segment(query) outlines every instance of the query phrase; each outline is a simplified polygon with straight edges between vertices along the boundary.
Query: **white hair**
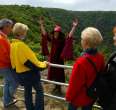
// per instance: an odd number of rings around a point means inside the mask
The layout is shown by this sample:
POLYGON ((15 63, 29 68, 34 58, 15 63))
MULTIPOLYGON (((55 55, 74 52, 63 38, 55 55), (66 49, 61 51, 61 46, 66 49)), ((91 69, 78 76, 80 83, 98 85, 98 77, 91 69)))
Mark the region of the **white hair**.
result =
POLYGON ((18 35, 20 35, 28 31, 29 27, 28 29, 28 26, 22 23, 16 23, 13 27, 13 34, 17 36, 18 35))
POLYGON ((103 38, 99 30, 93 27, 88 27, 84 29, 81 34, 81 38, 87 41, 89 46, 91 47, 95 47, 100 44, 103 40, 103 38))

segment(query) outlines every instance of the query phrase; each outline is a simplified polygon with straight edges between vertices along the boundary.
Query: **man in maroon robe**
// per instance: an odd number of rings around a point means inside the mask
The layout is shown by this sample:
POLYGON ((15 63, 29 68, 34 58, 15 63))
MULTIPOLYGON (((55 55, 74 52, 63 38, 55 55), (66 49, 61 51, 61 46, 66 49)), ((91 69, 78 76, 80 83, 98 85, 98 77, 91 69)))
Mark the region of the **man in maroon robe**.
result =
MULTIPOLYGON (((73 25, 71 30, 69 34, 65 38, 65 36, 62 32, 62 30, 60 26, 58 25, 56 25, 53 32, 49 34, 45 31, 44 25, 44 21, 43 18, 40 18, 40 22, 39 20, 42 36, 42 52, 44 56, 49 55, 49 62, 56 64, 60 64, 62 65, 64 64, 64 60, 67 60, 73 58, 73 34, 78 24, 77 18, 74 22, 73 20, 73 25), (49 40, 50 44, 51 42, 51 48, 50 53, 49 53, 47 44, 49 40)), ((52 66, 48 67, 48 79, 51 80, 59 82, 65 82, 65 75, 64 70, 63 68, 51 67, 52 66)), ((56 84, 55 90, 54 88, 53 92, 57 91, 57 93, 61 93, 61 86, 57 85, 56 84)))

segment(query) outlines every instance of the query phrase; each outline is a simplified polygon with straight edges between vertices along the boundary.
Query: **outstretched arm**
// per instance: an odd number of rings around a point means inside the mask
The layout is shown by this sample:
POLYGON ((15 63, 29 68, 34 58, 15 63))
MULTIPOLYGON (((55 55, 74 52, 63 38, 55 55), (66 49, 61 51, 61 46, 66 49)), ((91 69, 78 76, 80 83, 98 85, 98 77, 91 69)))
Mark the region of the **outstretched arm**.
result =
POLYGON ((73 24, 72 28, 67 37, 65 43, 65 45, 61 54, 61 58, 64 59, 68 60, 73 58, 73 38, 72 37, 78 24, 78 20, 76 18, 73 22, 73 24))
POLYGON ((40 17, 39 21, 41 32, 42 39, 41 40, 42 50, 42 54, 45 56, 49 54, 48 48, 48 44, 47 46, 48 42, 47 43, 48 39, 48 35, 45 29, 44 24, 44 18, 42 17, 40 17))
POLYGON ((46 31, 44 25, 44 19, 45 18, 41 17, 39 19, 40 28, 43 35, 46 35, 46 31))
POLYGON ((69 37, 72 37, 74 33, 76 28, 78 25, 78 19, 75 19, 72 24, 73 25, 71 31, 69 33, 69 37))

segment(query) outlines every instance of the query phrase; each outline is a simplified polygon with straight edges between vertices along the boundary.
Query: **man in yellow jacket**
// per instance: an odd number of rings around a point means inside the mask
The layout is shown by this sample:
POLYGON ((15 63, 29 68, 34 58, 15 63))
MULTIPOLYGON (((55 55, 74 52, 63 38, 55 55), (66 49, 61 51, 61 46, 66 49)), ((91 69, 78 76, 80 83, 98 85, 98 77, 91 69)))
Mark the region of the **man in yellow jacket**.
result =
POLYGON ((44 110, 44 98, 43 91, 40 80, 40 74, 39 70, 47 67, 47 63, 46 62, 42 62, 37 59, 35 53, 21 40, 24 39, 26 35, 28 30, 28 26, 24 24, 20 23, 16 23, 13 28, 13 33, 15 37, 16 38, 12 40, 11 47, 10 56, 12 68, 15 70, 18 76, 19 82, 23 87, 24 85, 24 93, 26 109, 29 110, 44 110), (35 89, 36 93, 35 104, 33 104, 32 97, 32 86, 35 89))

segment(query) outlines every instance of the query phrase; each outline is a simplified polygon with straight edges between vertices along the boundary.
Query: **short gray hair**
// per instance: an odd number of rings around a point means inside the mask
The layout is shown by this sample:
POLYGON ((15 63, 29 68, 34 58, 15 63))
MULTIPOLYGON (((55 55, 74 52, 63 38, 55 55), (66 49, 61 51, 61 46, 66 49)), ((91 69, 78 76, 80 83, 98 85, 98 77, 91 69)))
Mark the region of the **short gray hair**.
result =
POLYGON ((9 19, 5 18, 3 19, 1 19, 0 22, 0 28, 3 28, 5 26, 10 25, 8 24, 13 25, 13 21, 9 19))

